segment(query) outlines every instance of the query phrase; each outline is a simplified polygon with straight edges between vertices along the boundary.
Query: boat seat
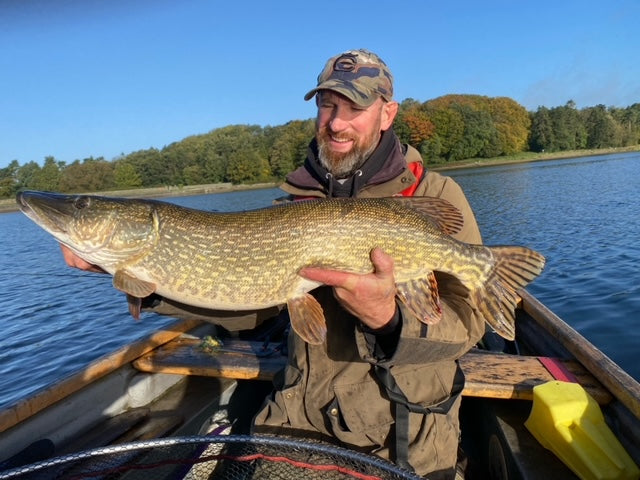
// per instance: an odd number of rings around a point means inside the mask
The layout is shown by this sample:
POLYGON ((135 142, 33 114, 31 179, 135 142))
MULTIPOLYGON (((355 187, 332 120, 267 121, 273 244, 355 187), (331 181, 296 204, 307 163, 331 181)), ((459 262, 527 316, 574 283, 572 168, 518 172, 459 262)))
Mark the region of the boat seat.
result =
MULTIPOLYGON (((224 344, 213 348, 197 338, 180 337, 136 359, 132 364, 140 371, 218 377, 236 379, 271 380, 285 366, 286 357, 280 353, 279 344, 232 339, 224 339, 224 344)), ((533 386, 553 380, 573 380, 578 382, 601 404, 609 403, 612 398, 605 388, 577 362, 542 357, 513 355, 473 349, 460 359, 460 365, 466 377, 465 387, 462 394, 466 396, 492 398, 533 400, 533 386)))

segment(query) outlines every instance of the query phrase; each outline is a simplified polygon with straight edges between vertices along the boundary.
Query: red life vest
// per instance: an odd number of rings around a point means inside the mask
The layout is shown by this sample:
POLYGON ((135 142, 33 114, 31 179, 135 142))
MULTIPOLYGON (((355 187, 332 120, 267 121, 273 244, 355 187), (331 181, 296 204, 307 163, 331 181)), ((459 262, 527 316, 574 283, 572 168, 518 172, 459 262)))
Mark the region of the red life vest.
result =
POLYGON ((422 180, 425 171, 422 162, 412 162, 408 163, 408 167, 414 175, 416 177, 416 181, 410 186, 401 192, 401 196, 413 196, 419 184, 422 180))

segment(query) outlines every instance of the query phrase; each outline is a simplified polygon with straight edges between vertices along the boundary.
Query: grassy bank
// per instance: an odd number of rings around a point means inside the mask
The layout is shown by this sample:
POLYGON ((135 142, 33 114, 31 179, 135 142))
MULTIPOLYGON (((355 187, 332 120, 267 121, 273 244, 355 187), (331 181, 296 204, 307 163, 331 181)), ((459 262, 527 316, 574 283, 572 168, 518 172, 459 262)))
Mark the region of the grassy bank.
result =
MULTIPOLYGON (((482 158, 470 159, 444 164, 433 164, 427 165, 428 168, 437 171, 444 171, 461 168, 503 165, 568 158, 640 151, 640 144, 632 147, 604 149, 579 150, 560 152, 544 152, 540 153, 524 152, 512 155, 492 158, 482 158)), ((247 185, 234 185, 230 183, 214 184, 146 188, 100 192, 98 194, 108 196, 154 198, 207 194, 253 189, 270 188, 278 185, 274 183, 266 183, 247 185)), ((0 200, 0 213, 18 210, 14 198, 0 200)))

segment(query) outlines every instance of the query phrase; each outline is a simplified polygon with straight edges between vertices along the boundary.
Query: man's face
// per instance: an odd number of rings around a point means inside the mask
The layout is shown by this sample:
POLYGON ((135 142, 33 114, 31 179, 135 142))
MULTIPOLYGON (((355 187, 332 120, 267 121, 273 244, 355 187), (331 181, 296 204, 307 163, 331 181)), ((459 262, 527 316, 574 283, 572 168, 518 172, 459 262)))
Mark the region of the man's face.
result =
POLYGON ((390 127, 397 111, 398 106, 396 102, 386 102, 379 97, 370 107, 362 107, 354 103, 342 95, 329 90, 323 90, 317 93, 317 104, 318 110, 316 122, 316 135, 319 151, 319 159, 322 165, 337 178, 346 178, 355 172, 366 160, 377 146, 382 132, 390 127))

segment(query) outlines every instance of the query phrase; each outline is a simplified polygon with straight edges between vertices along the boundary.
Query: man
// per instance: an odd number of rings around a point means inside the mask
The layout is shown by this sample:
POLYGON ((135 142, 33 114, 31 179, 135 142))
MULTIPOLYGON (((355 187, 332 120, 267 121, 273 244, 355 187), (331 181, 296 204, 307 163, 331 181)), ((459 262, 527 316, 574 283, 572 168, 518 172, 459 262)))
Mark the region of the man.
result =
MULTIPOLYGON (((395 300, 393 260, 378 248, 370 252, 374 272, 365 276, 314 268, 302 269, 301 275, 328 285, 312 292, 324 309, 327 322, 327 339, 323 345, 309 345, 294 333, 290 333, 288 363, 281 381, 254 420, 254 431, 316 438, 340 443, 348 447, 377 454, 432 478, 454 478, 459 436, 458 413, 462 380, 456 361, 478 341, 484 332, 484 324, 464 289, 452 278, 439 274, 438 283, 443 305, 443 318, 438 324, 426 326, 395 300)), ((464 228, 454 237, 469 243, 481 243, 481 237, 471 209, 460 187, 451 179, 432 172, 424 172, 420 155, 414 148, 401 144, 391 128, 399 106, 393 99, 393 79, 388 67, 377 55, 365 50, 353 50, 330 58, 318 79, 317 86, 304 96, 307 101, 315 96, 317 107, 316 135, 310 146, 305 164, 287 176, 282 188, 292 199, 332 197, 387 197, 397 195, 435 196, 448 200, 464 215, 464 228)))
MULTIPOLYGON (((299 274, 327 285, 312 292, 323 308, 327 322, 327 338, 323 345, 308 345, 292 331, 289 337, 288 363, 274 390, 254 419, 254 431, 321 439, 388 458, 429 478, 454 478, 459 436, 458 413, 462 380, 456 361, 478 341, 484 332, 484 324, 462 286, 452 278, 437 274, 443 314, 439 324, 426 326, 400 304, 396 303, 393 260, 378 248, 370 252, 374 273, 359 275, 307 267, 299 274)), ((448 200, 463 213, 464 226, 455 238, 470 243, 481 243, 481 237, 471 209, 461 189, 452 179, 424 170, 419 153, 412 147, 401 144, 391 128, 399 106, 393 99, 393 78, 386 64, 375 53, 356 49, 331 58, 319 76, 317 86, 304 96, 307 101, 315 96, 317 107, 316 136, 311 143, 305 165, 288 175, 282 187, 291 199, 334 197, 385 197, 401 195, 434 196, 448 200)), ((62 248, 68 265, 87 269, 92 267, 62 248)))

